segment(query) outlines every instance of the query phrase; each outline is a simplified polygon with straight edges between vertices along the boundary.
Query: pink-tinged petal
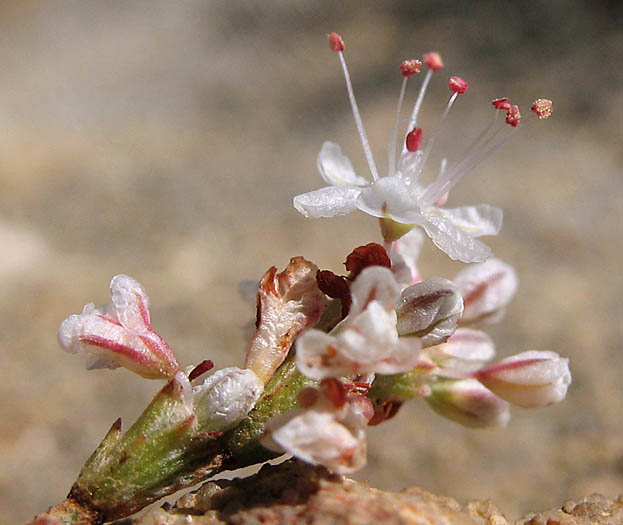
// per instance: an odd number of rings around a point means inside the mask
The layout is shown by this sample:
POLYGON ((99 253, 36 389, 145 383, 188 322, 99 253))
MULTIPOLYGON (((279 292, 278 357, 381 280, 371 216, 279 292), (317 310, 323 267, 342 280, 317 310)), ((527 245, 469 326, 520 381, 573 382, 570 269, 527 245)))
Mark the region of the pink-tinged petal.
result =
POLYGON ((528 408, 546 406, 561 401, 565 397, 571 378, 567 358, 561 358, 557 353, 546 351, 527 351, 505 359, 480 370, 475 373, 474 377, 497 395, 515 405, 528 408))
POLYGON ((350 186, 364 186, 369 183, 363 178, 356 175, 354 170, 350 161, 346 156, 342 154, 340 146, 327 140, 323 145, 318 155, 317 162, 318 169, 323 179, 329 184, 333 186, 339 186, 343 185, 350 186))
POLYGON ((319 290, 316 280, 317 266, 301 257, 291 258, 289 265, 283 272, 277 273, 276 267, 270 268, 259 283, 258 295, 257 329, 250 343, 246 360, 245 367, 253 370, 264 383, 268 381, 286 357, 296 337, 304 330, 317 322, 329 303, 329 299, 319 290))
POLYGON ((396 281, 390 269, 378 266, 372 266, 364 269, 355 280, 351 287, 352 306, 350 312, 352 318, 365 309, 368 304, 372 301, 377 301, 386 309, 393 309, 400 295, 400 287, 396 281))
POLYGON ((125 275, 118 275, 112 278, 110 285, 112 302, 118 320, 122 326, 136 334, 148 334, 151 330, 149 308, 149 299, 142 286, 136 281, 130 277, 125 275))
POLYGON ((398 222, 406 224, 418 224, 422 222, 423 218, 420 212, 419 207, 414 199, 409 186, 405 183, 405 179, 400 176, 381 177, 370 185, 363 189, 359 197, 357 205, 358 209, 373 216, 381 218, 390 218, 398 222))
POLYGON ((252 370, 233 367, 219 370, 210 376, 200 385, 193 388, 193 401, 197 417, 202 431, 217 432, 223 432, 237 425, 248 413, 254 407, 263 391, 263 383, 252 370))
POLYGON ((472 265, 460 271, 453 280, 463 296, 465 305, 462 321, 471 322, 484 320, 490 322, 501 319, 496 314, 503 311, 515 294, 518 287, 518 278, 514 269, 509 265, 498 259, 490 259, 483 263, 472 265))
POLYGON ((307 218, 328 218, 347 214, 353 211, 357 208, 357 200, 362 190, 358 187, 354 186, 329 186, 318 190, 298 195, 294 197, 293 202, 294 208, 307 218))
POLYGON ((296 357, 297 367, 302 374, 313 379, 320 380, 325 378, 346 376, 357 372, 357 365, 345 355, 337 338, 315 329, 307 329, 296 341, 296 357))
POLYGON ((503 217, 503 210, 486 204, 475 206, 467 206, 450 209, 444 208, 437 208, 438 212, 453 223, 457 227, 474 237, 490 235, 497 235, 502 227, 503 217))
POLYGON ((362 430, 352 430, 338 421, 334 415, 328 412, 320 412, 309 410, 298 414, 284 424, 277 426, 280 420, 270 420, 267 425, 267 437, 262 438, 262 444, 269 447, 277 445, 280 451, 284 451, 292 454, 299 459, 312 464, 320 464, 337 473, 344 474, 353 472, 363 467, 366 461, 366 448, 365 435, 362 430))
POLYGON ((444 380, 431 384, 431 395, 424 397, 433 410, 445 417, 468 427, 479 428, 506 426, 510 418, 510 407, 508 403, 498 397, 473 378, 462 380, 444 380))
POLYGON ((458 328, 446 343, 437 346, 431 349, 431 355, 434 360, 443 362, 445 366, 449 366, 456 361, 458 366, 478 367, 493 358, 495 354, 495 347, 491 338, 484 331, 465 328, 458 328))
POLYGON ((374 363, 389 356, 393 353, 393 347, 398 343, 398 334, 396 330, 396 315, 393 309, 389 311, 377 301, 372 301, 363 312, 351 319, 346 328, 341 331, 338 337, 343 354, 349 359, 358 365, 355 371, 359 373, 374 372, 374 363))
POLYGON ((441 216, 427 215, 426 220, 422 225, 428 235, 437 247, 447 254, 452 259, 464 262, 482 262, 491 257, 492 253, 489 247, 479 241, 463 230, 457 227, 449 220, 441 216))

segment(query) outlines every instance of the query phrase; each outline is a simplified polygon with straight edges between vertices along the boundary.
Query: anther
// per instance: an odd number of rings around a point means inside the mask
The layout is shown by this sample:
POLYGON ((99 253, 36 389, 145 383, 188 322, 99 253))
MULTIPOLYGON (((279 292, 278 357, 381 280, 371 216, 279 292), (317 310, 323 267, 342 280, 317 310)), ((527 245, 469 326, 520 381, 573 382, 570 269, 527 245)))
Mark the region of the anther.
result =
POLYGON ((462 94, 466 91, 468 87, 468 83, 460 77, 454 76, 449 79, 448 84, 449 88, 453 93, 462 94))
POLYGON ((422 137, 422 128, 415 128, 407 134, 405 143, 406 147, 409 152, 416 152, 419 148, 421 143, 422 137))
POLYGON ((503 110, 507 111, 511 109, 511 105, 506 97, 496 99, 491 102, 494 107, 499 110, 503 110))
POLYGON ((509 110, 507 111, 506 118, 506 122, 513 127, 519 125, 521 118, 521 114, 517 105, 511 105, 509 110))
POLYGON ((547 99, 538 99, 534 101, 531 110, 537 115, 539 119, 546 119, 550 117, 552 113, 552 101, 547 99))
POLYGON ((329 43, 331 49, 336 52, 340 52, 344 51, 344 43, 342 37, 338 33, 332 32, 327 36, 329 43))
POLYGON ((442 69, 444 65, 440 55, 435 52, 431 52, 423 56, 425 63, 430 70, 436 71, 442 69))
POLYGON ((403 76, 408 77, 412 76, 416 74, 420 73, 420 68, 422 67, 422 63, 420 60, 412 59, 410 60, 406 60, 402 62, 399 66, 403 76))

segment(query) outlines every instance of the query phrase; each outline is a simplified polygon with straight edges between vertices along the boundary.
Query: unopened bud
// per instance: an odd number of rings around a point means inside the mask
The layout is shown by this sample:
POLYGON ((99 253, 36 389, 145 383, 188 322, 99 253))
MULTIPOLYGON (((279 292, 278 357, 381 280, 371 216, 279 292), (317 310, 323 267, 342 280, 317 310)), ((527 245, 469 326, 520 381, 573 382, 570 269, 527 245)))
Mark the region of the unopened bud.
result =
POLYGON ((480 428, 506 426, 510 418, 510 407, 508 403, 498 397, 477 381, 473 379, 456 380, 444 379, 430 385, 432 394, 424 398, 434 411, 445 417, 468 427, 480 428))
POLYGON ((548 351, 533 351, 524 352, 488 366, 475 373, 474 377, 500 397, 518 406, 528 408, 545 406, 559 402, 566 396, 568 387, 571 382, 571 376, 568 365, 568 359, 562 358, 556 353, 548 351))
POLYGON ((441 57, 438 53, 434 52, 430 52, 424 56, 424 61, 428 68, 434 71, 440 70, 444 65, 441 57))
POLYGON ((471 323, 477 321, 486 321, 491 322, 499 320, 503 314, 505 308, 515 294, 518 286, 518 280, 515 270, 509 265, 498 259, 492 258, 483 263, 479 263, 468 266, 459 272, 453 280, 458 289, 463 297, 464 309, 461 322, 471 323))
POLYGON ((337 33, 333 32, 328 35, 328 39, 329 43, 331 49, 336 52, 340 52, 344 51, 344 43, 342 37, 337 33))
POLYGON ((448 85, 450 90, 454 93, 461 94, 465 93, 468 88, 468 82, 457 76, 454 76, 449 79, 448 85))
POLYGON ((222 432, 231 428, 241 421, 255 405, 263 391, 263 383, 254 372, 248 369, 241 369, 233 367, 219 370, 205 380, 203 384, 193 388, 193 398, 194 408, 202 431, 211 432, 222 432))
POLYGON ((400 69, 403 76, 408 77, 412 76, 416 74, 420 73, 420 69, 423 63, 419 60, 404 60, 400 65, 400 69))
POLYGON ((415 128, 407 134, 406 139, 406 147, 409 152, 415 152, 419 149, 422 138, 422 133, 423 133, 421 128, 415 128))
POLYGON ((463 301, 460 293, 453 283, 443 278, 435 277, 409 287, 402 291, 401 296, 396 306, 397 318, 396 328, 400 336, 415 336, 421 339, 422 347, 433 346, 444 342, 454 333, 459 319, 463 311, 463 301))
POLYGON ((491 102, 494 107, 499 110, 499 109, 507 111, 511 108, 511 106, 508 100, 508 98, 504 97, 503 98, 495 99, 491 102))
POLYGON ((521 119, 521 114, 518 105, 511 105, 509 110, 507 111, 506 118, 506 123, 512 126, 512 127, 516 127, 520 123, 521 119))
POLYGON ((547 99, 538 99, 534 101, 531 110, 537 115, 539 119, 546 119, 550 117, 552 113, 552 101, 547 99))

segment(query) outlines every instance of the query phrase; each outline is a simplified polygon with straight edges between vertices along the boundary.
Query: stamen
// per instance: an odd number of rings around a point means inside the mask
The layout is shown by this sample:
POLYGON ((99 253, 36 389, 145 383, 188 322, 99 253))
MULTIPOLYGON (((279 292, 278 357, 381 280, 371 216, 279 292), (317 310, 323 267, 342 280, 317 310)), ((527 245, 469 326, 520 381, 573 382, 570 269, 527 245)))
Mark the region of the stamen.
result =
POLYGON ((435 71, 442 69, 444 65, 440 55, 436 52, 430 52, 423 57, 426 64, 429 69, 435 71))
POLYGON ((521 120, 521 114, 517 105, 511 105, 509 110, 507 111, 506 118, 506 122, 513 127, 517 127, 521 120))
MULTIPOLYGON (((404 77, 402 82, 401 89, 397 106, 396 111, 394 126, 388 147, 388 176, 392 176, 395 172, 396 154, 396 146, 400 119, 400 115, 406 91, 408 76, 403 73, 404 77)), ((402 64, 401 69, 402 71, 402 64)))
POLYGON ((422 128, 415 128, 407 134, 405 143, 406 147, 409 152, 415 152, 419 149, 422 138, 422 128))
POLYGON ((462 94, 465 93, 468 87, 468 83, 461 78, 456 76, 454 76, 449 79, 448 85, 451 92, 458 94, 462 94))
POLYGON ((508 102, 508 98, 504 97, 502 98, 492 100, 492 104, 496 109, 509 110, 511 107, 510 103, 508 102))
POLYGON ((423 63, 419 60, 413 59, 411 60, 407 60, 403 61, 400 65, 400 69, 404 77, 408 77, 420 73, 420 69, 423 63))
POLYGON ((330 33, 328 36, 329 44, 332 50, 337 52, 339 57, 346 81, 349 99, 358 131, 373 180, 377 180, 379 176, 372 154, 362 121, 360 115, 354 94, 346 62, 343 53, 344 47, 344 43, 340 35, 336 33, 330 33))
POLYGON ((547 99, 538 99, 534 101, 531 110, 537 115, 539 119, 546 119, 550 117, 552 113, 552 101, 547 99))

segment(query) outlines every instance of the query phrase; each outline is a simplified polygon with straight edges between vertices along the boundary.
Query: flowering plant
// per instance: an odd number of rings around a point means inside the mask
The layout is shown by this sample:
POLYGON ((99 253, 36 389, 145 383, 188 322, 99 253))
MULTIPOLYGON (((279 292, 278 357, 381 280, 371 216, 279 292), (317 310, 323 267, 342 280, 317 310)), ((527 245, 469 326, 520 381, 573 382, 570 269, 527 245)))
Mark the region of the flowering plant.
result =
MULTIPOLYGON (((445 158, 434 181, 423 183, 427 159, 453 105, 469 84, 458 76, 449 78, 450 99, 436 128, 421 148, 426 133, 418 125, 418 114, 432 75, 444 67, 437 52, 399 65, 403 80, 389 149, 387 176, 379 177, 351 85, 341 37, 332 32, 328 39, 343 68, 352 109, 372 178, 370 182, 359 176, 336 144, 325 141, 318 156, 318 171, 329 186, 294 197, 293 205, 308 218, 332 217, 359 209, 379 219, 383 244, 372 243, 355 248, 346 258, 346 276, 323 270, 302 257, 294 257, 281 273, 273 266, 253 288, 257 307, 256 328, 249 342, 244 368, 223 368, 202 379, 215 365, 209 360, 182 370, 172 349, 151 327, 148 296, 142 286, 130 276, 118 275, 111 280, 111 303, 97 309, 92 303, 60 324, 58 335, 60 346, 70 353, 86 355, 89 369, 123 367, 145 378, 167 381, 135 423, 123 433, 118 419, 82 469, 66 500, 35 519, 34 523, 99 523, 125 517, 166 495, 224 471, 255 464, 285 453, 340 473, 351 473, 366 464, 366 428, 395 416, 404 402, 420 396, 438 413, 470 428, 507 425, 511 406, 540 407, 563 400, 571 380, 567 360, 553 352, 532 350, 488 364, 495 354, 494 342, 480 327, 500 321, 519 284, 513 267, 493 257, 490 249, 476 238, 499 233, 502 223, 502 210, 486 205, 444 208, 450 189, 520 128, 521 112, 505 98, 493 100, 494 120, 477 138, 465 156, 449 166, 445 158), (423 238, 418 226, 450 257, 470 264, 450 280, 439 277, 423 279, 416 266, 423 238), (418 74, 425 63, 427 70, 405 131, 401 154, 397 155, 401 110, 409 78, 418 74), (497 118, 500 111, 507 113, 503 123, 497 118)), ((531 109, 541 119, 551 115, 551 101, 539 98, 531 109)))

